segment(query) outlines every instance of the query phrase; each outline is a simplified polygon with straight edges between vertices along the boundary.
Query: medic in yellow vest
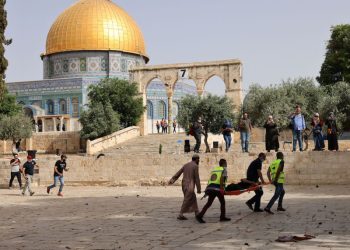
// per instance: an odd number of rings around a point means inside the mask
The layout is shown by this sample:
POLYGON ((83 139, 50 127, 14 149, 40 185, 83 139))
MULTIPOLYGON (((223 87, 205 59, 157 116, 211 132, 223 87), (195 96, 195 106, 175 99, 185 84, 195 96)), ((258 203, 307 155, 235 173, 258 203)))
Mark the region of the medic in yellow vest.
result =
POLYGON ((286 211, 283 207, 282 205, 285 192, 283 185, 285 181, 284 166, 284 156, 282 152, 278 152, 276 155, 277 159, 273 161, 269 167, 267 174, 269 181, 275 185, 275 192, 273 196, 264 210, 265 211, 270 214, 274 214, 271 210, 271 208, 277 199, 278 199, 278 204, 277 211, 286 211))
POLYGON ((203 219, 203 217, 208 208, 211 206, 215 198, 218 197, 218 198, 220 202, 220 207, 221 211, 220 220, 221 222, 230 221, 231 219, 226 217, 225 211, 225 207, 224 190, 227 177, 227 161, 224 159, 220 159, 219 164, 219 166, 213 168, 211 172, 207 187, 205 193, 209 196, 207 202, 200 213, 196 215, 196 218, 199 223, 206 223, 203 219))

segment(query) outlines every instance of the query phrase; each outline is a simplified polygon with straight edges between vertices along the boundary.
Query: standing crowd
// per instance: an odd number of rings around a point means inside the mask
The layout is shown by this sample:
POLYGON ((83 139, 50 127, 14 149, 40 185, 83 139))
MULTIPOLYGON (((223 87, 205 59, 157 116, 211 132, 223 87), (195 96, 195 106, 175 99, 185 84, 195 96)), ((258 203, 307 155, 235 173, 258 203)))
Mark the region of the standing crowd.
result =
POLYGON ((166 133, 171 132, 170 128, 171 126, 172 125, 172 129, 172 133, 177 133, 177 121, 175 120, 174 119, 171 125, 163 118, 162 119, 160 122, 157 119, 156 124, 157 133, 168 134, 166 133))
MULTIPOLYGON (((297 151, 297 146, 300 151, 304 150, 303 145, 303 141, 307 141, 311 134, 314 141, 314 151, 320 151, 325 150, 325 140, 328 140, 328 150, 333 151, 339 151, 338 138, 339 131, 337 125, 336 118, 333 112, 330 112, 328 117, 324 120, 321 119, 319 113, 314 113, 313 117, 310 122, 310 129, 308 128, 300 106, 296 105, 295 112, 289 115, 290 122, 289 127, 292 131, 292 138, 293 152, 297 151)), ((278 125, 272 115, 269 115, 263 126, 265 129, 265 147, 267 152, 274 151, 278 152, 280 146, 279 141, 279 136, 280 134, 278 125)), ((249 118, 248 113, 245 112, 239 122, 237 128, 240 134, 242 153, 249 153, 249 145, 252 129, 253 128, 251 120, 249 118)), ((225 147, 226 153, 230 148, 232 139, 231 134, 234 130, 230 121, 226 119, 223 124, 222 128, 222 132, 226 148, 225 147)))

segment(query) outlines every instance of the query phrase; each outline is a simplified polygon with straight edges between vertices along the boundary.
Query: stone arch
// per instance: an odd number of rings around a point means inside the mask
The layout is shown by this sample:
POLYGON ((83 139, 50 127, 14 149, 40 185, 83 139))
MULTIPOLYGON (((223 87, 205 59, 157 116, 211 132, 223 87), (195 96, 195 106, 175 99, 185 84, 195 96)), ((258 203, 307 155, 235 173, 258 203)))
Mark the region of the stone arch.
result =
MULTIPOLYGON (((137 67, 129 71, 131 81, 138 83, 140 95, 143 97, 143 102, 145 106, 147 105, 146 100, 146 91, 147 87, 152 80, 156 78, 160 79, 165 84, 167 92, 167 96, 168 122, 171 123, 174 88, 176 83, 179 79, 181 71, 186 71, 187 77, 195 82, 198 94, 202 96, 205 85, 208 80, 215 75, 221 78, 225 85, 225 95, 232 100, 235 106, 235 111, 237 111, 241 105, 242 99, 242 64, 240 60, 232 59, 234 60, 229 60, 206 62, 176 64, 152 66, 147 66, 137 67)), ((141 132, 142 136, 147 134, 147 111, 145 111, 140 124, 141 132)))
MULTIPOLYGON (((221 84, 219 83, 220 84, 216 86, 216 91, 219 92, 218 90, 222 87, 223 87, 224 89, 222 94, 225 95, 227 89, 227 85, 223 79, 219 76, 215 74, 214 74, 207 78, 204 84, 204 89, 206 92, 209 88, 211 91, 213 86, 208 86, 209 83, 213 81, 217 83, 219 82, 223 83, 222 84, 222 86, 220 86, 221 84)), ((217 95, 219 95, 218 93, 217 95)))

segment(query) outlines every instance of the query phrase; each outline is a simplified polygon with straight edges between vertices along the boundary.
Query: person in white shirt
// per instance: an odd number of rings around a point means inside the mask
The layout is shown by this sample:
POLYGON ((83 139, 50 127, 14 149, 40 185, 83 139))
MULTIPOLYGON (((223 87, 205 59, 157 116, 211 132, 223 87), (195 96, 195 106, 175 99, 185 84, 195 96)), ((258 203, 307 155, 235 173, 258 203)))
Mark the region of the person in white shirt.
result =
POLYGON ((21 190, 22 186, 22 182, 21 180, 20 165, 21 163, 17 153, 14 154, 14 159, 11 159, 10 163, 11 167, 11 176, 9 184, 9 189, 13 188, 12 187, 12 184, 15 177, 17 177, 18 182, 21 190))

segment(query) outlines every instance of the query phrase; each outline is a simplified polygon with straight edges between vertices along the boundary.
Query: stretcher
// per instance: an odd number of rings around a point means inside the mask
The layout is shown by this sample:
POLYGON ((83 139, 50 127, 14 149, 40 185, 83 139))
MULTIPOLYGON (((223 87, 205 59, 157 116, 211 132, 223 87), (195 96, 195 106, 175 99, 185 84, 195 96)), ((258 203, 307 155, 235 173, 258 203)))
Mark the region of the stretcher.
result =
MULTIPOLYGON (((236 189, 238 190, 232 190, 228 191, 226 190, 222 190, 219 188, 211 187, 207 187, 205 191, 209 190, 213 190, 223 192, 225 196, 226 195, 239 195, 246 192, 254 191, 266 185, 271 184, 269 183, 265 183, 267 184, 253 185, 249 186, 251 187, 236 189)), ((207 196, 206 191, 205 194, 201 199, 206 198, 207 196)))

